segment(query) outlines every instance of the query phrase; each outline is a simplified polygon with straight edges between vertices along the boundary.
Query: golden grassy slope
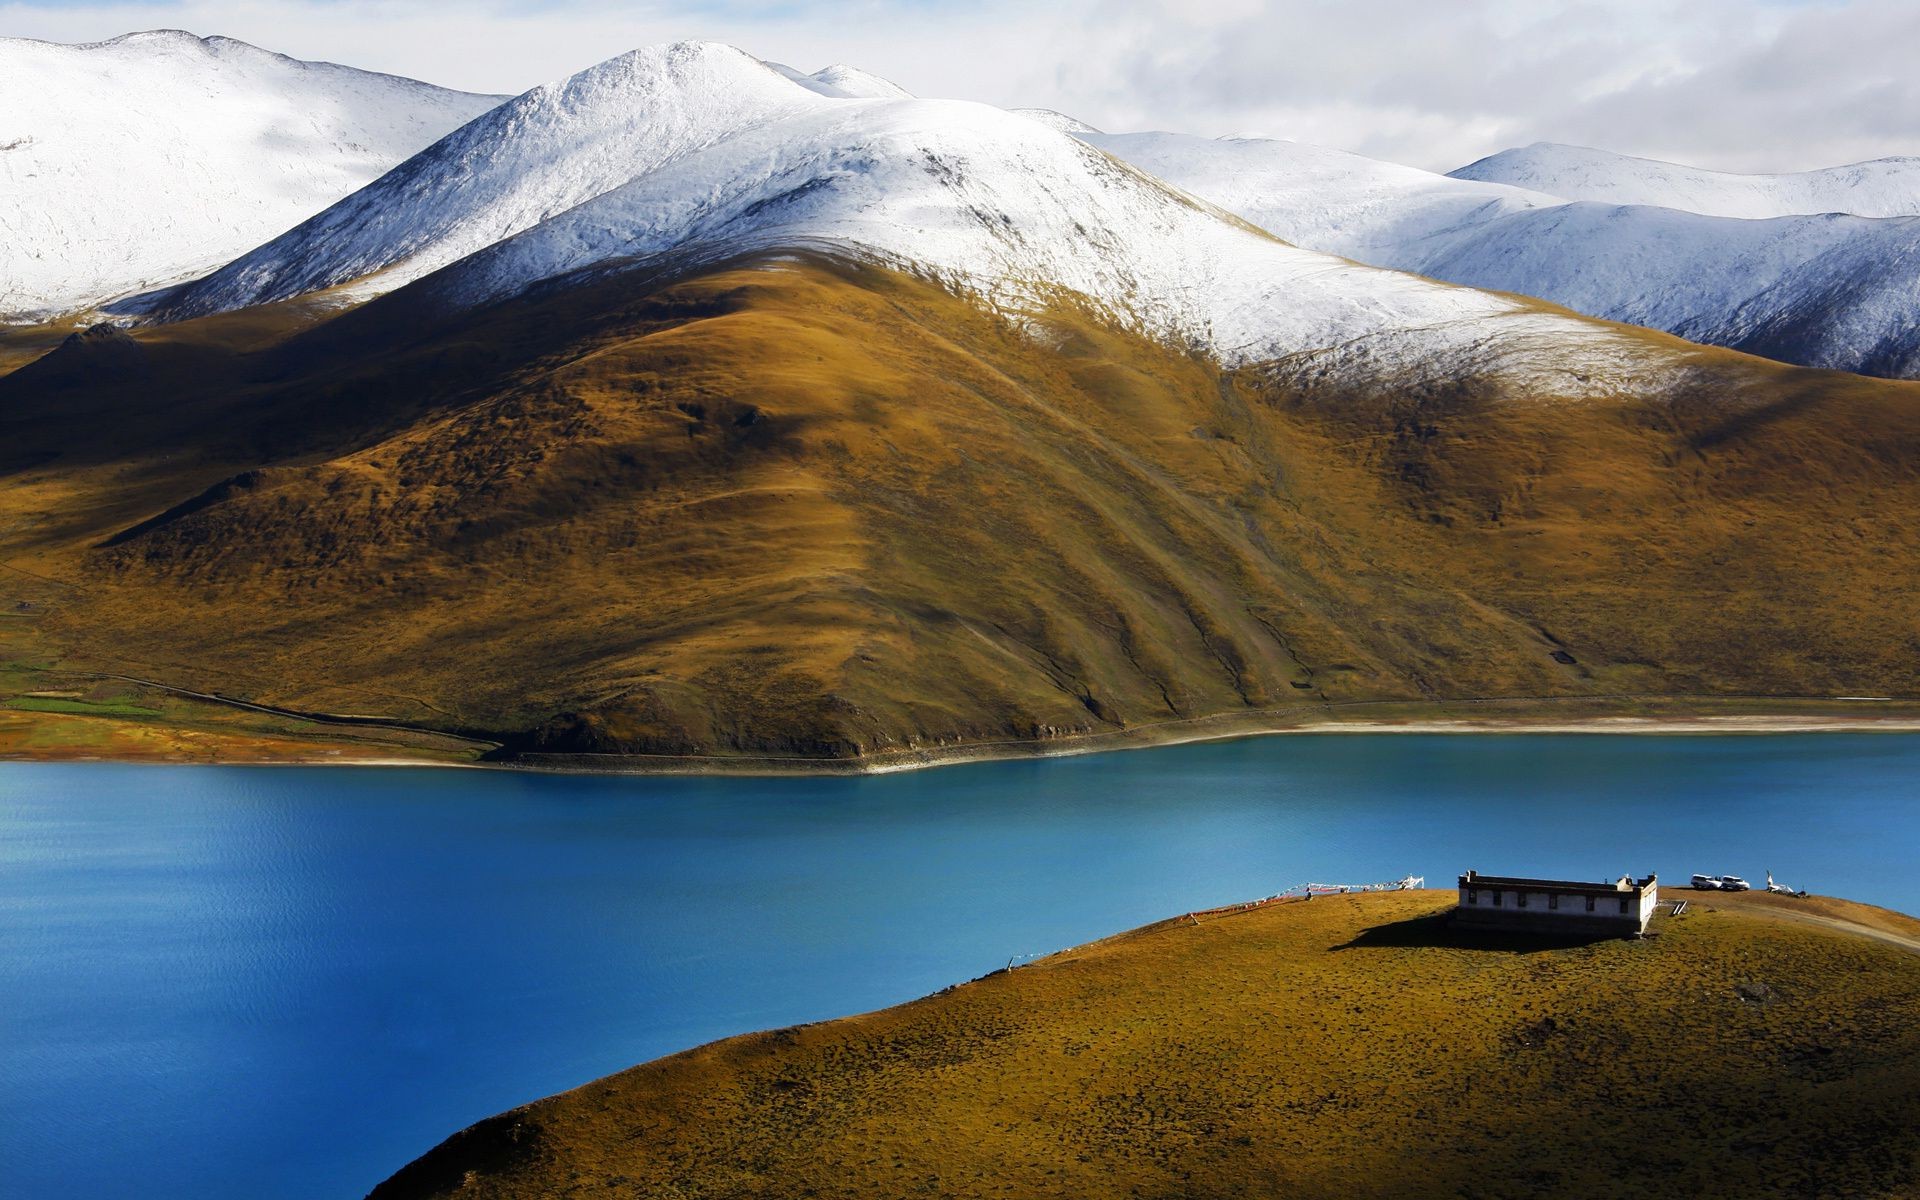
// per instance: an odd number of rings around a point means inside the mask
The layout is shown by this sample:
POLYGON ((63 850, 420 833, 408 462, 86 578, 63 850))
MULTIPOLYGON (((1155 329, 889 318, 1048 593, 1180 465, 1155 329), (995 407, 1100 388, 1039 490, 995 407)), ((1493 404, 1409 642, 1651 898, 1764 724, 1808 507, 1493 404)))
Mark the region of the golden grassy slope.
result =
POLYGON ((629 277, 517 301, 444 326, 405 291, 298 334, 302 314, 269 309, 71 346, 0 381, 0 560, 60 586, 37 627, 65 669, 112 671, 309 710, 365 713, 499 736, 521 751, 828 755, 1096 734, 1215 715, 1271 723, 1335 705, 1497 697, 1920 694, 1920 639, 1905 601, 1920 580, 1920 387, 1786 368, 1638 334, 1690 357, 1689 383, 1667 398, 1526 397, 1474 378, 1430 390, 1332 393, 1219 370, 1064 309, 1021 331, 939 289, 894 273, 794 258, 736 264, 675 282, 629 277))
MULTIPOLYGON (((657 1061, 483 1122, 449 1140, 375 1190, 375 1199, 598 1196, 1294 1197, 1548 1197, 1717 1194, 1750 1197, 1906 1197, 1920 1190, 1920 952, 1771 916, 1797 902, 1769 897, 1696 898, 1688 916, 1657 919, 1654 938, 1571 947, 1455 938, 1444 927, 1451 892, 1321 898, 1202 921, 1168 921, 879 1013, 728 1040, 657 1061)), ((1920 933, 1920 921, 1823 900, 1825 915, 1920 933)))

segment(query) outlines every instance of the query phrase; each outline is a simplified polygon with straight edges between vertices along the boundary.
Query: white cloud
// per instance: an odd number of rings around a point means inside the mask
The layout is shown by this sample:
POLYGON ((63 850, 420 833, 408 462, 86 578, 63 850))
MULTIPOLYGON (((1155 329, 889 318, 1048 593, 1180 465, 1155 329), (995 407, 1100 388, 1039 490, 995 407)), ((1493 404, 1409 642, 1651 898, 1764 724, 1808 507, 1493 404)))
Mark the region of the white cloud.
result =
POLYGON ((1554 139, 1738 170, 1783 170, 1920 150, 1920 80, 1905 61, 1920 40, 1920 6, 1909 0, 1531 0, 1212 0, 1058 0, 1054 3, 800 0, 774 5, 681 0, 428 3, 423 0, 85 0, 78 4, 0 3, 0 33, 75 42, 166 25, 232 36, 287 53, 405 74, 471 90, 516 92, 640 44, 690 37, 714 38, 808 69, 843 60, 889 76, 917 93, 1057 108, 1109 129, 1170 128, 1209 134, 1262 133, 1336 146, 1443 170, 1513 144, 1554 139))

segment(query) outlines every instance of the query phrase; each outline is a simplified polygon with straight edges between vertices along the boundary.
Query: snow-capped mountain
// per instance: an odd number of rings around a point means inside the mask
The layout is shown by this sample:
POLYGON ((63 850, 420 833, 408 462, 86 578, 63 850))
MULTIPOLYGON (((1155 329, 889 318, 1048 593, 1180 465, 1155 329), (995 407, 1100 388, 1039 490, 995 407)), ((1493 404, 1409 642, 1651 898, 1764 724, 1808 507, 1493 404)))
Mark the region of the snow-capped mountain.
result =
POLYGON ((1751 219, 1687 212, 1670 207, 1582 202, 1498 183, 1436 174, 1304 144, 1256 139, 1210 139, 1163 133, 1108 135, 1081 133, 1080 138, 1301 246, 1470 286, 1537 296, 1594 316, 1662 329, 1690 339, 1743 349, 1806 365, 1904 377, 1920 375, 1920 218, 1811 215, 1751 219))
POLYGON ((1607 356, 1641 348, 1607 329, 1512 299, 1370 268, 1285 244, 1030 118, 971 102, 838 98, 726 45, 687 43, 635 51, 504 104, 335 206, 206 278, 158 299, 155 315, 175 319, 343 286, 369 296, 449 267, 425 286, 452 305, 477 305, 571 272, 660 261, 699 262, 770 250, 819 248, 937 277, 1014 312, 1054 300, 1090 302, 1136 327, 1244 363, 1324 352, 1441 370, 1467 352, 1525 370, 1604 372, 1607 356))
POLYGON ((112 298, 205 272, 327 206, 498 102, 500 98, 450 91, 414 81, 330 64, 302 62, 226 38, 156 30, 83 46, 0 38, 0 320, 36 319, 83 309, 112 298))
POLYGON ((849 104, 832 84, 766 64, 729 48, 693 45, 635 51, 615 57, 565 80, 530 90, 479 117, 371 184, 267 244, 162 300, 168 316, 191 315, 295 296, 358 280, 365 295, 390 290, 465 257, 672 161, 789 114, 849 104))
POLYGON ((1503 151, 1450 173, 1454 178, 1508 184, 1573 200, 1619 205, 1651 205, 1707 215, 1759 219, 1782 216, 1842 213, 1865 217, 1920 215, 1920 157, 1895 157, 1798 173, 1738 175, 1581 147, 1543 142, 1503 151))

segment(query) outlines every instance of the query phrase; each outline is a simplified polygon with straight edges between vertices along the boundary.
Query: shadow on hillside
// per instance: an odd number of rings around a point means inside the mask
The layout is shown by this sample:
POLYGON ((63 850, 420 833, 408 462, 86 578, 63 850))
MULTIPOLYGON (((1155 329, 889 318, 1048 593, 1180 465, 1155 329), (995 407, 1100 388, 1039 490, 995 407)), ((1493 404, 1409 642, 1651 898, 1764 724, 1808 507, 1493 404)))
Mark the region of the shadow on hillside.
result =
POLYGON ((1333 949, 1433 947, 1511 953, 1532 953, 1575 948, 1615 939, 1588 934, 1546 935, 1513 933, 1454 927, 1452 911, 1371 927, 1333 949))

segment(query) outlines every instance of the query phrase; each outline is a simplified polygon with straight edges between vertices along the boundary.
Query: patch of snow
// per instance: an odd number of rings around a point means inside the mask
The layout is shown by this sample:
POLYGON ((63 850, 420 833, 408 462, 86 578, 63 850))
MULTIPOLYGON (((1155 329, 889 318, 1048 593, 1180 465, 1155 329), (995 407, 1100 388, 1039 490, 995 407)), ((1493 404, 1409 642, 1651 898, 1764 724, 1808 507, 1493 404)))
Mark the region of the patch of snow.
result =
POLYGON ((866 99, 913 99, 912 93, 892 82, 874 74, 843 64, 835 64, 812 74, 810 78, 845 98, 866 99))
POLYGON ((1042 108, 1017 108, 1008 110, 1016 115, 1028 118, 1059 132, 1073 134, 1100 134, 1099 130, 1089 124, 1071 116, 1052 109, 1042 108))

